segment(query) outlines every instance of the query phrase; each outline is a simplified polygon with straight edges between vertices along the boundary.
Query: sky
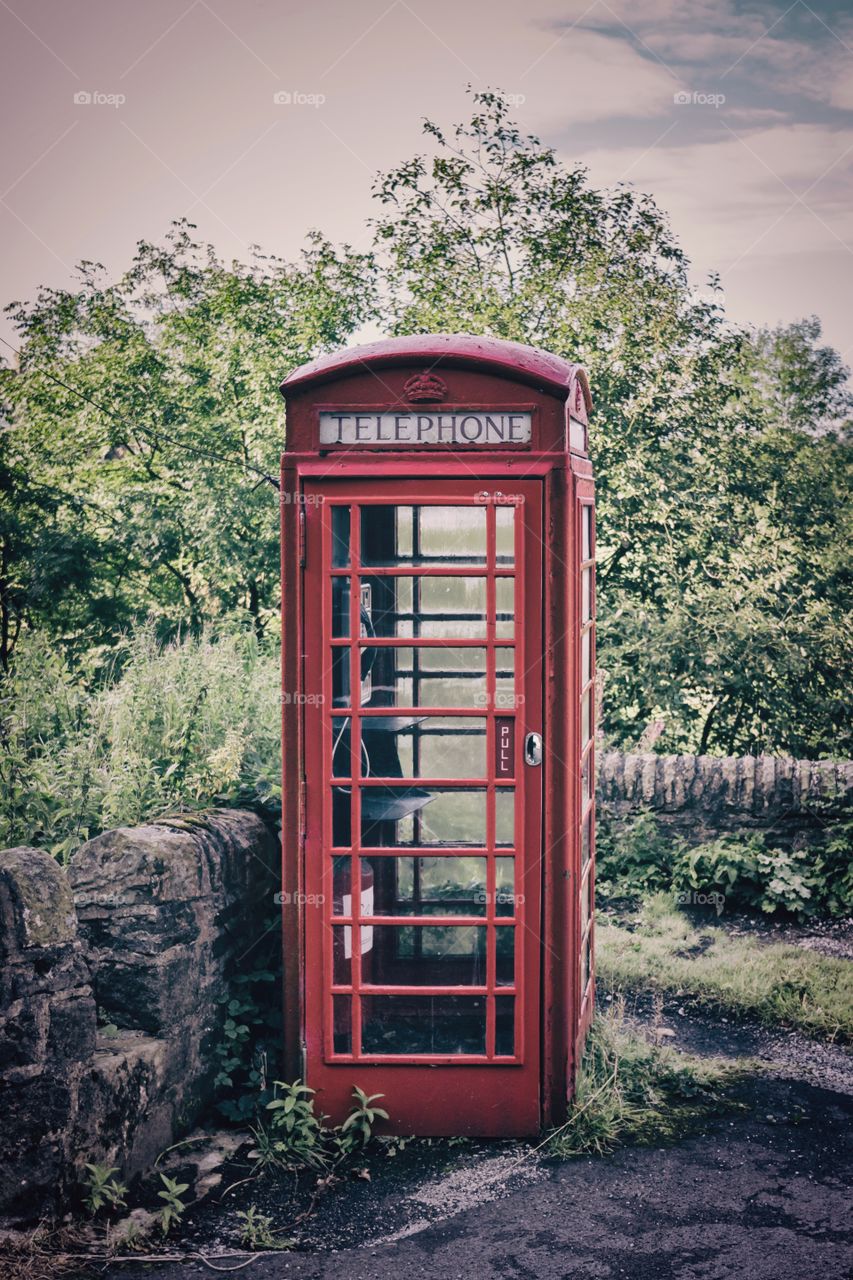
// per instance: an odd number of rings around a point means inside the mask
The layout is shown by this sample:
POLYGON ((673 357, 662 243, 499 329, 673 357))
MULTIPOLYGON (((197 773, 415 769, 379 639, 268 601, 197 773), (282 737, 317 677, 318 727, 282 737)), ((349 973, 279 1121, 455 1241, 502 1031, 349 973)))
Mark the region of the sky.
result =
MULTIPOLYGON (((718 270, 728 313, 737 323, 774 324, 817 313, 827 339, 853 362, 853 220, 853 4, 846 0, 746 3, 724 0, 313 0, 0 0, 0 46, 3 141, 0 175, 0 303, 32 298, 40 285, 67 286, 78 260, 96 260, 118 275, 128 266, 138 239, 160 240, 173 219, 187 216, 226 259, 246 257, 251 244, 286 257, 297 256, 309 228, 366 248, 373 177, 426 147, 419 128, 425 115, 447 127, 471 114, 465 86, 499 88, 510 94, 521 130, 539 135, 569 164, 584 163, 596 187, 627 181, 657 198, 691 259, 696 288, 718 270)), ((3 318, 0 335, 14 342, 12 324, 3 318)))

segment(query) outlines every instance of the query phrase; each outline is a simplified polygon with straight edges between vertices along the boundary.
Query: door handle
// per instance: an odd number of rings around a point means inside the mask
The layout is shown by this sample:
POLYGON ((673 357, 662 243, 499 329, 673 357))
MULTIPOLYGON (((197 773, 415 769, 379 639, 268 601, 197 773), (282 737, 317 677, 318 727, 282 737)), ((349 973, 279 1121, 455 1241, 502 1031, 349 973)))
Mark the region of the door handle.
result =
POLYGON ((535 732, 528 732, 525 737, 524 744, 524 759, 526 764, 530 766, 537 766, 541 765, 543 756, 543 743, 541 735, 535 732))

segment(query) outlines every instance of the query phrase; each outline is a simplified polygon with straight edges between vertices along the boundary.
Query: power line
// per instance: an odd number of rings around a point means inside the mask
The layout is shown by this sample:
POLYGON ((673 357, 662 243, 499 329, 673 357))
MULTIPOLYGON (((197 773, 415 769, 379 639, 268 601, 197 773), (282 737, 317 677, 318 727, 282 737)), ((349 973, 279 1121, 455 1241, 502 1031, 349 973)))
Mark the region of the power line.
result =
MULTIPOLYGON (((208 449, 204 449, 186 443, 161 430, 159 438, 147 428, 138 423, 132 424, 121 414, 112 408, 101 403, 86 393, 68 383, 47 369, 39 371, 50 380, 85 402, 111 417, 127 429, 138 431, 156 444, 161 439, 189 453, 255 474, 278 490, 280 486, 278 480, 262 469, 244 460, 239 461, 208 449)), ((23 358, 22 352, 16 348, 4 338, 0 337, 0 341, 19 357, 23 358)))

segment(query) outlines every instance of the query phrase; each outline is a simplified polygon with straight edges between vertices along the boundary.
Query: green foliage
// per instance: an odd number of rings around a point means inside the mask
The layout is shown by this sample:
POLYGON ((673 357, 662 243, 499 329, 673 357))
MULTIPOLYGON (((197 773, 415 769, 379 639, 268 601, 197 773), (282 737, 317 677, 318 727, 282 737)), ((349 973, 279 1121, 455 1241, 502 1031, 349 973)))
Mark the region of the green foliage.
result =
POLYGON ((619 830, 604 822, 597 854, 596 892, 602 902, 621 897, 637 898, 664 890, 673 890, 685 905, 715 905, 720 910, 787 914, 802 919, 814 916, 843 916, 853 910, 853 871, 851 867, 851 820, 835 821, 822 832, 815 832, 813 841, 807 848, 769 848, 762 834, 728 835, 692 847, 663 831, 652 813, 643 812, 619 830))
POLYGON ((596 1014, 587 1040, 575 1097, 567 1122, 548 1136, 547 1151, 564 1159, 586 1154, 604 1155, 620 1146, 659 1143, 675 1139, 733 1106, 728 1094, 731 1084, 743 1074, 743 1068, 718 1059, 697 1057, 651 1042, 625 1020, 623 1005, 618 1000, 610 1011, 596 1014))
POLYGON ((42 634, 28 634, 21 640, 11 674, 0 685, 0 708, 4 749, 0 763, 0 846, 29 843, 49 849, 64 862, 84 840, 115 825, 137 823, 168 810, 203 807, 213 802, 276 802, 280 794, 279 674, 277 660, 246 627, 159 644, 150 625, 123 639, 99 673, 73 670, 42 634))
MULTIPOLYGON (((290 1084, 277 1081, 275 1085, 277 1096, 265 1105, 270 1115, 269 1146, 262 1148, 263 1153, 270 1156, 271 1161, 285 1165, 304 1165, 320 1169, 327 1163, 328 1157, 324 1144, 323 1122, 314 1114, 313 1091, 298 1080, 290 1084)), ((263 1130, 260 1126, 256 1136, 263 1130)))
POLYGON ((467 331, 523 341, 589 365, 595 405, 590 442, 596 470, 599 670, 604 681, 603 728, 610 740, 630 747, 651 721, 664 720, 663 751, 778 752, 808 757, 850 754, 850 726, 844 699, 853 674, 845 620, 850 608, 850 443, 841 436, 812 430, 850 415, 851 401, 841 358, 819 344, 820 326, 812 321, 755 336, 727 324, 715 277, 703 299, 690 286, 688 261, 654 201, 623 184, 608 192, 591 189, 582 166, 563 167, 552 149, 519 133, 500 94, 475 93, 472 119, 448 134, 432 121, 425 124, 433 155, 409 159, 379 180, 376 193, 387 212, 376 225, 393 332, 467 331))
POLYGON ((278 507, 274 486, 285 427, 279 382, 292 367, 344 343, 369 314, 373 275, 370 257, 334 248, 315 234, 296 264, 254 252, 249 263, 225 265, 184 220, 174 225, 163 246, 140 241, 129 271, 113 282, 96 263, 81 263, 76 289, 42 289, 34 302, 9 307, 22 350, 17 371, 3 370, 0 391, 11 427, 0 435, 0 491, 12 496, 12 511, 1 524, 7 589, 0 594, 4 617, 0 635, 11 639, 25 627, 41 629, 75 653, 101 642, 110 642, 140 616, 155 616, 161 635, 240 612, 260 634, 275 626, 278 591, 278 507))
POLYGON ((603 818, 596 825, 596 894, 605 899, 612 896, 639 896, 669 888, 672 882, 672 868, 675 857, 684 845, 677 837, 665 833, 651 811, 643 811, 619 830, 603 818))
POLYGON ((600 988, 673 994, 722 1013, 755 1019, 770 1025, 787 1025, 812 1036, 849 1041, 853 1035, 853 990, 849 981, 849 961, 829 957, 795 946, 770 944, 754 936, 731 935, 716 927, 694 928, 686 917, 675 909, 669 894, 648 902, 630 927, 616 926, 600 916, 596 928, 597 959, 596 968, 600 988))
POLYGON ((240 1224, 240 1242, 253 1250, 261 1249, 282 1250, 292 1248, 295 1242, 291 1239, 284 1239, 274 1234, 272 1216, 262 1214, 253 1203, 247 1210, 238 1212, 237 1217, 240 1224))
POLYGON ((189 1188, 189 1184, 180 1182, 160 1173, 160 1179, 163 1184, 163 1189, 157 1192, 158 1197, 164 1201, 163 1206, 159 1212, 158 1218, 163 1235, 167 1235, 173 1227, 180 1225, 187 1208, 181 1197, 189 1188))
POLYGON ((266 1064, 269 1056, 276 1054, 281 1034, 281 1013, 279 1008, 281 964, 281 915, 277 912, 262 924, 260 947, 270 967, 257 969, 232 979, 230 991, 221 998, 225 1015, 220 1039, 214 1046, 219 1068, 214 1082, 219 1094, 216 1104, 218 1110, 228 1121, 245 1124, 255 1114, 259 1101, 264 1102, 268 1095, 266 1064))
POLYGON ((97 1163, 86 1163, 85 1168, 87 1172, 84 1182, 86 1190, 85 1204, 90 1213, 94 1215, 107 1205, 112 1210, 126 1207, 125 1197, 129 1188, 116 1179, 117 1167, 110 1167, 97 1163))
POLYGON ((389 1119, 387 1111, 375 1104, 382 1094, 368 1096, 356 1085, 353 1089, 353 1108, 341 1126, 330 1128, 325 1124, 325 1117, 318 1117, 314 1110, 313 1091, 298 1080, 291 1084, 275 1081, 275 1097, 265 1105, 270 1117, 269 1127, 260 1124, 252 1130, 256 1143, 256 1159, 261 1169, 289 1169, 303 1165, 313 1169, 334 1171, 367 1145, 373 1135, 376 1119, 389 1119))
POLYGON ((383 1094, 366 1095, 358 1086, 354 1086, 353 1091, 355 1105, 341 1127, 339 1139, 342 1151, 349 1152, 364 1148, 371 1139, 376 1119, 389 1119, 388 1111, 373 1105, 383 1094))

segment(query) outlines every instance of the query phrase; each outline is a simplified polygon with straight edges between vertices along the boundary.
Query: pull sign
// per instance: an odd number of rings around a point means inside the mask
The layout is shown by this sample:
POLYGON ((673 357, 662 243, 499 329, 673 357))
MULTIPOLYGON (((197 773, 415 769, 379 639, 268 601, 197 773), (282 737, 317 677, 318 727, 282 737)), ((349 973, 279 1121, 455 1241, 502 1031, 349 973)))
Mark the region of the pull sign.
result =
POLYGON ((510 778, 514 776, 515 740, 515 718, 496 718, 495 751, 495 777, 500 778, 510 778))

